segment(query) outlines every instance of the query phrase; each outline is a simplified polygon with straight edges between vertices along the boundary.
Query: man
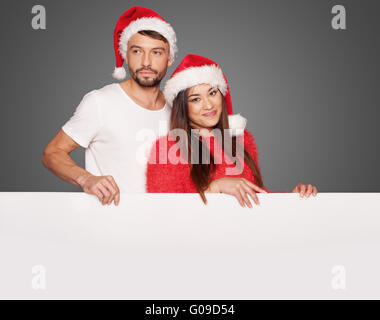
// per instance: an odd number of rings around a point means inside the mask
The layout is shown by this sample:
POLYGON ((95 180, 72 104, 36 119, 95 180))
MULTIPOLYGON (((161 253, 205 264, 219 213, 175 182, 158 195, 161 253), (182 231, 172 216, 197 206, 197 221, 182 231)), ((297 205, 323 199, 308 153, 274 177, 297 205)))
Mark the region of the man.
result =
POLYGON ((169 123, 170 110, 160 89, 160 83, 166 73, 167 67, 172 65, 177 50, 175 33, 172 27, 160 16, 152 10, 140 7, 133 7, 126 11, 118 20, 114 33, 114 45, 116 60, 116 67, 112 76, 122 81, 126 75, 123 65, 124 60, 129 68, 130 78, 124 82, 110 84, 98 90, 93 90, 85 95, 71 118, 59 131, 45 149, 42 156, 42 164, 60 178, 82 188, 84 192, 96 195, 103 205, 114 203, 118 206, 120 199, 120 192, 145 192, 145 166, 135 158, 142 143, 136 137, 136 133, 149 129, 157 135, 165 135, 168 131, 159 132, 159 122, 169 123), (80 147, 86 148, 86 169, 79 167, 68 154, 80 147))

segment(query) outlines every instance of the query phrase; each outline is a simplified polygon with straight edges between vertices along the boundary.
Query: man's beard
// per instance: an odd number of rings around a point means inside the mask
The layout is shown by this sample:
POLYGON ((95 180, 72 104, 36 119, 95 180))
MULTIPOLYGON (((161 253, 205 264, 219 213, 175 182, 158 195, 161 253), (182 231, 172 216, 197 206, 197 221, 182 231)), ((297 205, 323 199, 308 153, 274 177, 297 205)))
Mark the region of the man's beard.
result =
POLYGON ((164 72, 160 73, 152 69, 144 69, 146 68, 139 69, 135 72, 130 68, 129 67, 129 72, 131 76, 140 86, 145 87, 154 87, 160 84, 160 83, 164 76, 166 72, 166 69, 164 72), (145 77, 139 77, 137 73, 141 71, 148 71, 153 73, 157 75, 157 77, 152 79, 148 79, 145 77))

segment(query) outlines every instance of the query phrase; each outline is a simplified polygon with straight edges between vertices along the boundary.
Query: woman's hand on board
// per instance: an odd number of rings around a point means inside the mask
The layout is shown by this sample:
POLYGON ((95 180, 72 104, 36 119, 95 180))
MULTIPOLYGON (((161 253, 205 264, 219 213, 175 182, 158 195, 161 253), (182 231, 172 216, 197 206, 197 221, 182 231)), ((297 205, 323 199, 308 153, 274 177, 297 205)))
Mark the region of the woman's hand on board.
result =
POLYGON ((256 193, 268 193, 268 192, 254 184, 245 178, 225 177, 212 181, 208 188, 205 192, 214 193, 223 193, 232 195, 236 197, 242 207, 249 206, 247 207, 252 208, 251 200, 250 202, 248 195, 252 198, 254 202, 258 205, 260 204, 256 193))
POLYGON ((302 198, 305 196, 307 199, 311 194, 315 197, 318 192, 317 187, 310 184, 305 185, 307 184, 298 183, 291 192, 292 193, 299 193, 301 198, 302 198))

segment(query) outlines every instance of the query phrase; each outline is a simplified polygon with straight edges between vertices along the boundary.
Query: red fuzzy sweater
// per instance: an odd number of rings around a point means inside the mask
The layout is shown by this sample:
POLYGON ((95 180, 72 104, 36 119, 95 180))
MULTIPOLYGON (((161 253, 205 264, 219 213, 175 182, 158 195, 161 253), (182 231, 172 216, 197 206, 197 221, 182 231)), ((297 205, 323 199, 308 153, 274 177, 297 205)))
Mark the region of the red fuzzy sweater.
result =
MULTIPOLYGON (((147 175, 146 184, 146 189, 148 193, 197 193, 197 189, 190 176, 190 165, 185 161, 186 163, 171 164, 169 160, 163 163, 159 161, 164 153, 168 160, 169 149, 177 142, 169 140, 169 134, 160 138, 154 143, 150 153, 146 174, 147 175)), ((254 176, 249 166, 244 163, 244 169, 242 174, 226 174, 226 168, 238 170, 233 164, 227 164, 223 155, 220 164, 216 164, 215 171, 211 178, 213 180, 225 177, 243 177, 256 184, 254 176)), ((244 147, 249 153, 260 170, 258 162, 258 149, 252 134, 245 130, 244 133, 244 147)), ((214 149, 214 137, 210 137, 205 139, 206 144, 209 149, 211 154, 215 157, 219 154, 216 148, 220 148, 219 144, 215 143, 215 150, 214 149)), ((236 138, 241 144, 242 136, 236 138)), ((263 187, 269 193, 275 192, 263 187)))

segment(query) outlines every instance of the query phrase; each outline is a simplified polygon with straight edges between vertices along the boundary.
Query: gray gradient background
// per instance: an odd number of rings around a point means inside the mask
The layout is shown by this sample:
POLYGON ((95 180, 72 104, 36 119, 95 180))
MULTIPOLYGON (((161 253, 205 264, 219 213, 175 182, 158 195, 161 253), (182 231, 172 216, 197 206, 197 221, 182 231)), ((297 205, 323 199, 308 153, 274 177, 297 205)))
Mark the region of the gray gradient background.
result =
MULTIPOLYGON (((113 82, 111 75, 115 64, 113 48, 113 30, 119 16, 132 5, 141 5, 154 9, 172 24, 178 36, 179 53, 175 65, 168 70, 168 77, 187 53, 199 54, 213 59, 221 65, 229 81, 234 110, 248 118, 248 128, 254 135, 259 148, 259 157, 265 185, 273 190, 290 190, 299 182, 315 184, 321 192, 380 192, 379 103, 380 0, 347 1, 307 0, 186 1, 174 0, 135 1, 76 0, 54 1, 1 1, 0 5, 1 19, 1 99, 0 122, 1 155, 0 160, 0 191, 79 191, 79 188, 60 180, 42 166, 41 155, 45 146, 72 114, 85 93, 113 82), (337 31, 331 28, 331 7, 336 4, 345 5, 347 13, 347 30, 337 31), (33 30, 30 24, 32 18, 31 9, 34 4, 43 4, 47 11, 47 30, 33 30)), ((74 160, 84 167, 84 149, 72 152, 74 160)))

